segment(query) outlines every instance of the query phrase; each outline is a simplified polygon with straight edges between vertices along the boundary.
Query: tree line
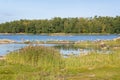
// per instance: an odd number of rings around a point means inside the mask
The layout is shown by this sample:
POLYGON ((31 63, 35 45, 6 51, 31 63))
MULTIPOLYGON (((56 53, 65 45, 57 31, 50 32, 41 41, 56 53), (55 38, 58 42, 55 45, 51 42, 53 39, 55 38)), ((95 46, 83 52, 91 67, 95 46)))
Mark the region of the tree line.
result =
POLYGON ((120 16, 113 17, 105 16, 106 17, 99 16, 95 16, 93 17, 85 18, 79 17, 81 18, 75 17, 77 18, 67 18, 55 17, 51 19, 47 20, 49 19, 33 20, 25 20, 27 19, 18 20, 10 22, 1 23, 0 26, 0 33, 31 33, 35 34, 38 33, 36 34, 43 33, 112 33, 110 34, 116 33, 120 33, 120 16))

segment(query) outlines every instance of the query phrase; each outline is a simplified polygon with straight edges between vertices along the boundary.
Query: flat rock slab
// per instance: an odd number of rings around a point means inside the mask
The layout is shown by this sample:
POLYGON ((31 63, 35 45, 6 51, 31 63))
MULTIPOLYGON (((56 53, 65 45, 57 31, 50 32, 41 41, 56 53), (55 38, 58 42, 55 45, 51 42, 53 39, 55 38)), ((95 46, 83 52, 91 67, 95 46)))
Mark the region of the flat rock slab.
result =
POLYGON ((0 44, 14 43, 15 41, 14 40, 6 39, 0 39, 0 44))

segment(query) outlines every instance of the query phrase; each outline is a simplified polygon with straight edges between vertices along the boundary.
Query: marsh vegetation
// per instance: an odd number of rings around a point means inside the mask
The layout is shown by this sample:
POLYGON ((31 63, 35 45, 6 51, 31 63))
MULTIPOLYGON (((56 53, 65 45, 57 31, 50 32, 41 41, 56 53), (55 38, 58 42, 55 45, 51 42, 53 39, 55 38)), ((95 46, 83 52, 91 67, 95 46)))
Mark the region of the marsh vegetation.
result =
POLYGON ((101 42, 103 42, 106 48, 107 45, 110 48, 107 50, 111 50, 112 52, 108 54, 105 53, 89 52, 89 54, 82 54, 76 55, 70 54, 69 56, 65 57, 64 56, 60 54, 58 49, 52 47, 36 46, 31 46, 31 45, 16 51, 10 53, 3 57, 6 59, 0 60, 0 80, 106 80, 119 80, 120 78, 120 71, 119 73, 120 67, 120 44, 119 46, 120 42, 119 40, 112 40, 110 41, 89 42, 82 42, 73 45, 73 46, 78 48, 80 47, 84 48, 88 47, 96 49, 95 47, 102 49, 101 44, 101 42), (94 43, 98 43, 100 45, 98 45, 94 43), (87 45, 87 46, 85 45, 86 43, 87 45), (82 45, 84 44, 85 46, 82 45))

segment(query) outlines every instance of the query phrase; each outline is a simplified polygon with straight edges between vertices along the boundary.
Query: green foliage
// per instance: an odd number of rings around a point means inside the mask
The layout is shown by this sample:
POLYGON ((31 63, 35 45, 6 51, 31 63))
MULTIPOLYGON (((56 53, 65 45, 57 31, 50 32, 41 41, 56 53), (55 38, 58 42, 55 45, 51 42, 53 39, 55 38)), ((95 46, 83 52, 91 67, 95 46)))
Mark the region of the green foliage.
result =
MULTIPOLYGON (((62 58, 59 52, 53 48, 41 46, 28 46, 24 48, 14 52, 10 53, 6 55, 6 61, 7 67, 5 67, 1 68, 0 74, 5 74, 9 76, 8 74, 13 74, 12 77, 13 77, 14 75, 14 78, 15 79, 11 78, 14 80, 54 80, 55 77, 54 76, 58 74, 59 74, 60 68, 61 68, 63 64, 62 62, 62 58), (15 77, 14 74, 15 75, 16 75, 15 77)), ((2 65, 3 65, 2 61, 1 64, 2 65)))
POLYGON ((52 48, 45 47, 41 46, 28 46, 18 51, 13 52, 7 55, 6 56, 8 62, 23 64, 28 65, 37 66, 41 68, 41 69, 46 67, 46 69, 49 68, 56 67, 54 66, 59 66, 60 60, 61 62, 61 57, 58 51, 52 48))
POLYGON ((113 17, 107 17, 109 16, 104 17, 98 16, 100 17, 96 16, 95 17, 91 18, 93 17, 87 18, 64 18, 56 17, 52 19, 48 20, 47 19, 43 20, 22 20, 10 22, 2 23, 0 25, 0 33, 31 33, 35 34, 38 33, 36 34, 45 33, 120 33, 120 18, 119 16, 113 17))
MULTIPOLYGON (((111 47, 110 50, 115 50, 111 53, 102 53, 92 52, 88 54, 70 55, 66 57, 61 56, 58 51, 53 48, 48 47, 34 46, 29 46, 14 52, 10 53, 4 57, 7 59, 3 60, 0 60, 0 80, 119 80, 120 78, 120 53, 119 40, 114 40, 116 41, 104 41, 104 44, 110 45, 108 46, 111 47)), ((96 44, 92 42, 84 42, 75 46, 81 47, 82 45, 80 44, 90 44, 91 48, 95 46, 91 44, 96 44)), ((99 42, 98 43, 99 45, 99 42)))
MULTIPOLYGON (((0 79, 3 80, 105 80, 103 79, 110 80, 119 80, 120 78, 119 73, 120 75, 119 69, 120 71, 120 61, 119 63, 120 57, 120 51, 118 50, 111 54, 103 54, 93 53, 86 55, 82 55, 78 56, 72 55, 66 58, 63 58, 63 60, 59 66, 62 65, 61 68, 58 68, 54 66, 54 69, 49 71, 49 70, 44 69, 45 67, 42 69, 40 69, 40 64, 39 67, 35 66, 35 65, 33 66, 25 64, 24 65, 16 63, 13 64, 13 62, 7 63, 9 61, 7 61, 5 66, 0 66, 0 79)), ((46 65, 48 67, 50 67, 50 66, 46 64, 42 64, 41 66, 46 65)), ((9 57, 8 55, 7 59, 9 57)), ((50 69, 52 68, 48 68, 50 69)))

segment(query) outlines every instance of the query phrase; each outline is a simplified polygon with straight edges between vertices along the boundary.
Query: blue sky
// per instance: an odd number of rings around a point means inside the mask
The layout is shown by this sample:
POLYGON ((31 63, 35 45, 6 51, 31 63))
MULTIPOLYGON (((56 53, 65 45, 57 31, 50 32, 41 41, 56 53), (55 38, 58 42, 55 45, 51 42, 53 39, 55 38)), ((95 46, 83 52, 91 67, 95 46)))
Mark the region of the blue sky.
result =
POLYGON ((50 19, 54 17, 93 17, 94 15, 103 16, 113 16, 120 15, 120 0, 0 0, 0 23, 10 21, 22 19, 50 19))

